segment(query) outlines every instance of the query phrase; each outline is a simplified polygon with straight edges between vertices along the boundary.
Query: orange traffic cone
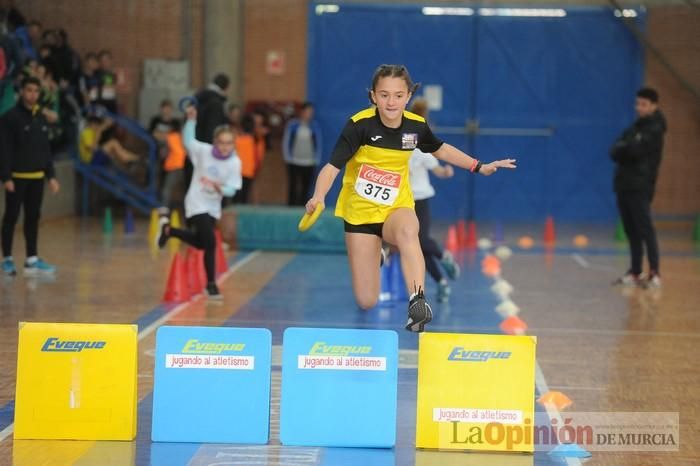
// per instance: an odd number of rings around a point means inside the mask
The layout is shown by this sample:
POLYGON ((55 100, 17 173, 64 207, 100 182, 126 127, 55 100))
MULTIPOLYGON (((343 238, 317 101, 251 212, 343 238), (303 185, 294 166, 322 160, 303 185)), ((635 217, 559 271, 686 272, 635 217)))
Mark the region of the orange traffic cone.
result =
POLYGON ((496 266, 500 267, 501 263, 501 262, 496 256, 489 254, 482 259, 481 263, 482 267, 492 267, 496 266))
POLYGON ((454 255, 456 255, 459 249, 459 242, 457 228, 453 225, 448 228, 447 237, 445 243, 445 249, 449 251, 454 255))
POLYGON ((228 266, 226 257, 223 248, 223 242, 221 232, 218 230, 215 231, 216 243, 216 266, 215 268, 217 276, 224 273, 228 270, 228 266))
POLYGON ((572 405, 573 401, 561 392, 557 391, 549 391, 536 400, 543 405, 551 404, 555 406, 560 411, 572 405))
POLYGON ((492 278, 496 277, 501 274, 501 269, 500 264, 489 262, 489 263, 483 266, 482 268, 482 272, 484 275, 492 278))
POLYGON ((172 261, 170 270, 163 299, 164 302, 183 302, 189 300, 190 296, 190 291, 187 280, 185 264, 179 254, 175 254, 172 261))
POLYGON ((553 245, 556 241, 556 234, 554 225, 554 221, 552 217, 548 216, 545 223, 544 232, 544 237, 543 239, 545 244, 553 245))
POLYGON ((506 319, 502 321, 499 327, 503 332, 512 335, 516 335, 523 334, 527 328, 527 324, 523 320, 516 316, 511 316, 506 319))

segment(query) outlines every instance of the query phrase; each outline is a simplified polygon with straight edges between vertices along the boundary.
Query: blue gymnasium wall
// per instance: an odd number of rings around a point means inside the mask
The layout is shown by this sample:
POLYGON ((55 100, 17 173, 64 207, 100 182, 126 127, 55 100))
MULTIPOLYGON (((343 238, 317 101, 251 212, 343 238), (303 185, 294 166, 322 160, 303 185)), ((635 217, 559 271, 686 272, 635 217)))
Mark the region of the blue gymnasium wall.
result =
MULTIPOLYGON (((608 149, 617 134, 633 120, 634 91, 643 83, 643 50, 636 40, 610 8, 567 8, 565 17, 484 16, 475 7, 472 15, 425 15, 421 5, 339 4, 337 12, 320 12, 316 8, 323 3, 311 3, 309 17, 308 97, 314 102, 324 135, 324 157, 326 162, 340 131, 349 116, 368 105, 367 92, 374 69, 381 63, 401 63, 407 65, 415 81, 443 87, 443 107, 430 113, 431 124, 440 138, 485 161, 512 156, 518 159, 519 167, 515 172, 501 172, 492 177, 473 176, 461 170, 451 180, 433 180, 438 192, 432 203, 434 218, 451 219, 473 216, 476 220, 539 221, 549 214, 562 221, 606 222, 617 217, 612 186, 613 166, 608 157, 608 149), (455 128, 464 127, 468 120, 477 120, 481 128, 492 129, 475 135, 460 134, 455 128)), ((340 183, 336 182, 327 202, 334 205, 340 183)), ((643 28, 644 13, 638 12, 637 23, 643 28)))

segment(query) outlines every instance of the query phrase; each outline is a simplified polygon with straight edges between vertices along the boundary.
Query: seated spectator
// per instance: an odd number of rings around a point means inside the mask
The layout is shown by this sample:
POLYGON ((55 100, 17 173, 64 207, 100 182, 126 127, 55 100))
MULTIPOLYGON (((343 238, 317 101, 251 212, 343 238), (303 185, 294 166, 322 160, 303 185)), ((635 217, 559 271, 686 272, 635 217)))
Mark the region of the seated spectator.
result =
POLYGON ((39 49, 39 55, 41 64, 44 64, 54 77, 59 76, 60 74, 60 65, 58 62, 58 57, 55 55, 54 50, 58 41, 56 32, 50 29, 48 30, 44 30, 42 34, 42 42, 39 49))
POLYGON ((112 113, 118 113, 117 108, 116 75, 113 70, 113 59, 110 50, 101 50, 98 55, 99 66, 98 75, 99 88, 98 95, 98 99, 97 103, 105 108, 112 113))
POLYGON ((59 91, 58 86, 53 78, 51 71, 43 64, 40 64, 36 67, 35 76, 41 83, 41 93, 39 99, 39 103, 42 107, 47 108, 57 113, 58 113, 59 97, 59 91))
POLYGON ((128 166, 139 160, 138 156, 124 148, 115 137, 105 140, 104 136, 105 130, 112 126, 112 121, 108 118, 103 119, 96 115, 90 114, 87 118, 87 124, 81 133, 79 143, 79 154, 80 158, 83 163, 99 165, 107 164, 110 160, 120 165, 128 166), (98 152, 98 149, 110 159, 106 160, 98 152))
POLYGON ((27 77, 29 76, 36 77, 39 65, 39 61, 35 59, 28 58, 25 62, 22 72, 23 77, 27 77))
POLYGON ((79 88, 83 106, 96 105, 99 97, 99 78, 98 74, 99 64, 96 53, 89 52, 84 57, 82 74, 79 81, 79 88))

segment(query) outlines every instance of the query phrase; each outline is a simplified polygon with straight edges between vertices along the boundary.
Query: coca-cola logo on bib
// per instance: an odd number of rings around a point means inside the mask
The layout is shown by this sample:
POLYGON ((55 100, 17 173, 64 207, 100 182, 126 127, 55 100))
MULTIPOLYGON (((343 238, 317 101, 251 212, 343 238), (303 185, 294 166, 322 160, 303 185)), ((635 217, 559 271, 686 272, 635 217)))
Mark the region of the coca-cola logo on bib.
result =
POLYGON ((391 187, 399 187, 401 179, 400 174, 395 173, 382 170, 370 166, 362 165, 359 177, 379 184, 391 187))

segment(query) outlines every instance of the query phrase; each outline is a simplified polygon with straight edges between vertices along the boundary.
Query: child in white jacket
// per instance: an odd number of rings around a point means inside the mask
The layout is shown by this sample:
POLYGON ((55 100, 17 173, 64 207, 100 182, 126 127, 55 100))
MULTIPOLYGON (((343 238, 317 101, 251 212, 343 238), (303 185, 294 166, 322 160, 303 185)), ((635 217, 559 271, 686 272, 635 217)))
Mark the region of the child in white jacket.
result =
POLYGON ((194 169, 191 183, 185 198, 185 213, 187 229, 178 229, 170 226, 167 217, 161 218, 161 226, 157 241, 160 248, 164 247, 170 237, 175 237, 196 248, 204 250, 204 263, 207 279, 206 292, 210 299, 222 301, 222 297, 215 282, 215 267, 216 243, 215 234, 216 222, 221 218, 221 201, 224 196, 231 197, 242 187, 241 162, 234 148, 235 136, 231 128, 227 124, 215 128, 212 145, 195 140, 196 110, 193 106, 186 109, 187 121, 183 129, 183 140, 194 169))

